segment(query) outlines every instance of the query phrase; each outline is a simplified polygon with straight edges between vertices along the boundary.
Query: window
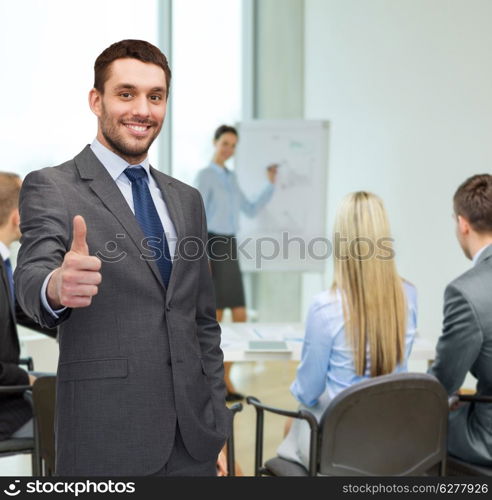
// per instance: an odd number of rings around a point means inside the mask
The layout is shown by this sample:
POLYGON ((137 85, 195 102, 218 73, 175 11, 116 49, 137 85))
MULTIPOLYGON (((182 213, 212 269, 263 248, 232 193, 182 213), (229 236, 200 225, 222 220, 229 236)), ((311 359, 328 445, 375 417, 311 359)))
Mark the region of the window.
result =
MULTIPOLYGON (((95 138, 97 122, 88 105, 88 93, 93 84, 93 65, 96 58, 111 43, 127 38, 140 38, 158 44, 158 0, 141 0, 137 3, 127 0, 87 0, 81 2, 26 0, 22 2, 0 2, 0 18, 3 22, 0 32, 0 41, 2 48, 2 78, 0 82, 1 93, 3 97, 0 133, 4 144, 2 170, 14 171, 24 176, 30 171, 58 164, 74 156, 95 138)), ((158 145, 156 141, 152 155, 156 158, 158 145)))
POLYGON ((233 124, 241 119, 242 67, 242 1, 238 0, 178 0, 173 3, 173 48, 172 69, 173 73, 172 94, 173 104, 172 121, 172 154, 173 176, 189 184, 193 184, 197 172, 209 163, 213 152, 212 143, 214 130, 222 123, 233 124))

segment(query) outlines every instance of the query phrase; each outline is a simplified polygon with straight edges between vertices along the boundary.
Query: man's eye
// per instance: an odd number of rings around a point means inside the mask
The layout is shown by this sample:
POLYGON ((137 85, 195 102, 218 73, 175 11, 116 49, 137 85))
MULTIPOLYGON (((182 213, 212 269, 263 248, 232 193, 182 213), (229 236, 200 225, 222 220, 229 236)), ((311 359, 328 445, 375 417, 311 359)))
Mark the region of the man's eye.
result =
POLYGON ((120 97, 122 97, 126 99, 131 97, 131 94, 128 92, 122 92, 124 93, 120 93, 120 97))
POLYGON ((154 95, 150 96, 150 98, 152 101, 158 101, 162 100, 162 96, 158 95, 154 95))

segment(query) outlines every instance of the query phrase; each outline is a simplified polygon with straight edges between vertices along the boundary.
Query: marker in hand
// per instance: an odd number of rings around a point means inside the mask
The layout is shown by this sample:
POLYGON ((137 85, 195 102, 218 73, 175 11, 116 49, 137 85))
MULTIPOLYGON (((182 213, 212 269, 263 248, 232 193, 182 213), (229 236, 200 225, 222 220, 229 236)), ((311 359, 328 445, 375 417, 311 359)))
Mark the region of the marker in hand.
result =
POLYGON ((73 218, 73 236, 70 250, 65 255, 62 265, 54 271, 48 284, 47 291, 47 297, 51 307, 56 310, 63 307, 78 308, 90 306, 93 297, 98 293, 98 287, 102 280, 101 270, 101 262, 96 256, 90 256, 86 238, 87 234, 87 227, 83 216, 78 215, 73 218))

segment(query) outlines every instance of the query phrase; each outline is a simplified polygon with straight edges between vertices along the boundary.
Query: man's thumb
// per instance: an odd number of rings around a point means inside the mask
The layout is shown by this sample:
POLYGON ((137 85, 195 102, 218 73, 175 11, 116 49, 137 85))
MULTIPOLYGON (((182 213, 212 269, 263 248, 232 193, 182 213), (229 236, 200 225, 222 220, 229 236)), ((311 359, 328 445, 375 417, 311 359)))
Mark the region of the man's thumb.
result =
POLYGON ((71 248, 71 251, 83 255, 89 255, 88 246, 86 241, 87 229, 85 221, 83 217, 78 215, 73 218, 73 236, 71 248))

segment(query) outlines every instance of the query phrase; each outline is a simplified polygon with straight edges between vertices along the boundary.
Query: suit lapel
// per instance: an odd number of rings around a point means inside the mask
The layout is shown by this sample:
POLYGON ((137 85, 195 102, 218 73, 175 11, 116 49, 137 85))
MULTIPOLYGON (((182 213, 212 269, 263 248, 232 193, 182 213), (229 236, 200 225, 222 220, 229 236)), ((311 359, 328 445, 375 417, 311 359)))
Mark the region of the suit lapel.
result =
MULTIPOLYGON (((92 190, 106 207, 121 224, 137 248, 140 254, 142 254, 142 241, 145 237, 134 215, 116 183, 112 178, 106 169, 99 161, 88 145, 79 155, 75 157, 75 162, 81 178, 90 181, 89 185, 92 190)), ((161 286, 165 288, 163 281, 158 268, 154 261, 145 259, 161 286)))
POLYGON ((182 210, 182 205, 177 192, 173 185, 172 178, 158 171, 152 167, 150 167, 151 174, 159 187, 161 191, 172 221, 176 231, 177 240, 170 280, 168 285, 167 298, 169 300, 173 292, 175 286, 177 273, 182 259, 180 259, 178 255, 179 251, 179 243, 184 238, 185 228, 184 218, 182 210))

